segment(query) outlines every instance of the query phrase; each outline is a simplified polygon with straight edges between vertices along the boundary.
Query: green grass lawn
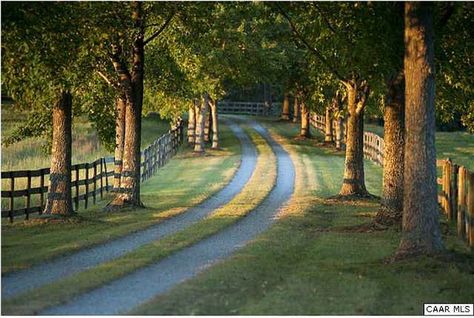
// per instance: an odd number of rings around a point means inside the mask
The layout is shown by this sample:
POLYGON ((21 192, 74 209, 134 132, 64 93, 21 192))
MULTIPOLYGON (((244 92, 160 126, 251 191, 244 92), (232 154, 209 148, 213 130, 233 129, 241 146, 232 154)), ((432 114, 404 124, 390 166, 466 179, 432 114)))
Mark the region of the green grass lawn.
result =
POLYGON ((7 222, 2 222, 2 273, 30 266, 46 259, 105 241, 149 226, 184 211, 188 207, 195 205, 219 190, 229 181, 240 161, 240 145, 237 139, 226 126, 222 126, 222 150, 215 151, 209 150, 207 156, 199 157, 194 156, 190 148, 183 146, 178 154, 152 178, 142 184, 142 200, 147 208, 134 211, 127 211, 116 213, 105 213, 101 210, 107 203, 108 199, 100 201, 94 206, 87 210, 79 211, 80 220, 65 224, 40 223, 36 221, 26 221, 18 220, 11 224, 7 222))
MULTIPOLYGON (((457 239, 451 227, 443 225, 443 235, 450 257, 412 259, 394 263, 385 263, 397 248, 401 234, 395 230, 372 232, 355 232, 353 226, 369 222, 376 213, 379 204, 375 201, 353 202, 341 202, 328 198, 338 192, 342 178, 342 155, 329 148, 316 148, 322 138, 301 141, 293 139, 297 131, 296 125, 274 122, 268 122, 271 131, 282 136, 287 148, 291 153, 297 169, 297 185, 293 203, 281 216, 279 221, 268 231, 229 259, 216 265, 194 278, 134 310, 132 314, 215 315, 288 315, 349 314, 422 315, 424 303, 471 303, 474 298, 474 258, 465 245, 457 239)), ((368 190, 375 194, 380 193, 381 168, 368 162, 366 169, 368 190)))

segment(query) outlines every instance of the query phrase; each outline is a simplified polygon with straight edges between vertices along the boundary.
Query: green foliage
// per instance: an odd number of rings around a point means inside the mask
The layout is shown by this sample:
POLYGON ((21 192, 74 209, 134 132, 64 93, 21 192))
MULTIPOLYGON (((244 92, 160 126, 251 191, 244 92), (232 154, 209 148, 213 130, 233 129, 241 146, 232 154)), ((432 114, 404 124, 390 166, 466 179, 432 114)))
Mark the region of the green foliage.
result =
POLYGON ((472 31, 474 28, 474 6, 470 3, 456 3, 454 4, 438 4, 436 7, 436 24, 437 28, 436 55, 436 78, 437 84, 436 97, 437 123, 441 128, 450 129, 458 129, 462 126, 466 127, 474 134, 474 88, 472 84, 472 78, 474 78, 474 69, 472 64, 474 57, 474 43, 472 35, 472 31))

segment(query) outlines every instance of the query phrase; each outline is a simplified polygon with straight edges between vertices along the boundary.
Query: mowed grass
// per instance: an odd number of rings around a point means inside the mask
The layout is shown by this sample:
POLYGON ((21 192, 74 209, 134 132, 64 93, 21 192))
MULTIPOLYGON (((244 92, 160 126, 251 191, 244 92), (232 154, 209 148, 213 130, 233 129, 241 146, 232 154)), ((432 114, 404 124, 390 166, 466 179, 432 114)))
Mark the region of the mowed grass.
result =
MULTIPOLYGON (((474 135, 467 132, 459 131, 455 132, 437 132, 435 137, 437 157, 439 159, 451 158, 454 163, 467 167, 470 171, 474 171, 474 135)), ((365 129, 381 136, 383 136, 383 126, 381 126, 370 124, 366 124, 365 129)))
MULTIPOLYGON (((280 219, 271 229, 227 260, 216 265, 194 278, 132 311, 133 314, 178 315, 326 315, 330 314, 349 315, 422 315, 424 303, 471 303, 474 298, 474 257, 448 226, 443 228, 443 236, 449 255, 445 257, 412 259, 393 263, 387 262, 398 246, 401 234, 396 230, 369 232, 356 232, 354 226, 370 222, 377 211, 378 205, 376 200, 357 202, 343 202, 330 199, 331 195, 337 194, 342 180, 341 162, 344 156, 331 149, 315 147, 322 139, 300 141, 293 139, 297 131, 295 125, 276 122, 265 123, 274 134, 278 134, 295 162, 297 177, 296 191, 291 205, 280 215, 280 219)), ((374 193, 380 193, 381 168, 368 163, 366 169, 368 190, 374 193)))
POLYGON ((77 295, 116 279, 126 274, 157 261, 183 248, 199 241, 225 228, 248 214, 263 201, 275 184, 276 178, 276 161, 271 149, 261 136, 252 131, 247 130, 257 148, 259 155, 256 168, 251 178, 242 191, 227 204, 213 212, 210 216, 199 222, 192 225, 181 231, 157 241, 143 246, 123 256, 83 272, 16 297, 2 303, 3 313, 14 314, 35 314, 48 307, 60 304, 77 295))
POLYGON ((222 188, 232 177, 240 162, 240 144, 235 136, 226 126, 222 126, 222 150, 216 151, 208 150, 206 156, 195 156, 189 147, 183 146, 178 154, 152 178, 142 184, 142 194, 141 199, 147 208, 113 213, 103 213, 103 207, 110 201, 111 195, 90 208, 79 212, 79 219, 75 218, 66 224, 42 223, 34 220, 28 221, 2 222, 2 273, 24 268, 48 259, 112 239, 157 223, 172 216, 183 212, 189 207, 196 205, 222 188))

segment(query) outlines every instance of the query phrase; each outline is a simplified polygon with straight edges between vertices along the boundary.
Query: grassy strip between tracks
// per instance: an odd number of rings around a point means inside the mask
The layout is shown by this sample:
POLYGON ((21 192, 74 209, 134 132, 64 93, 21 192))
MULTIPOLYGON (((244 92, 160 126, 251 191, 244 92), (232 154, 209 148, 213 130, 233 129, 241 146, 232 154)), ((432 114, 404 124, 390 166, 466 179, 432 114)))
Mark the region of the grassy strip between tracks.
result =
POLYGON ((249 182, 239 194, 226 205, 220 208, 207 218, 177 233, 152 243, 143 246, 119 258, 52 284, 45 286, 3 302, 3 314, 35 314, 48 307, 61 304, 75 296, 102 285, 152 263, 160 260, 174 252, 191 245, 219 231, 235 222, 249 213, 264 200, 273 187, 276 181, 276 163, 275 156, 268 145, 261 136, 252 131, 247 130, 257 147, 259 154, 256 168, 249 182))
MULTIPOLYGON (((337 193, 342 179, 343 156, 331 149, 318 147, 322 139, 294 140, 297 128, 290 124, 273 122, 267 125, 294 158, 297 176, 296 190, 291 204, 272 228, 226 261, 215 265, 199 275, 134 310, 132 314, 177 315, 289 315, 353 314, 362 315, 378 314, 391 315, 422 315, 424 303, 471 303, 474 298, 474 259, 465 246, 457 240, 451 229, 445 227, 443 236, 450 255, 441 257, 420 258, 391 263, 385 262, 396 250, 401 234, 395 230, 371 232, 357 232, 355 226, 371 221, 378 208, 377 201, 345 202, 331 200, 329 196, 337 193)), ((373 193, 379 194, 381 169, 368 163, 366 167, 368 189, 373 193)))
POLYGON ((2 222, 2 273, 6 273, 17 269, 26 268, 49 259, 95 245, 148 227, 185 211, 190 207, 198 204, 217 192, 227 184, 234 174, 239 164, 241 148, 238 140, 235 136, 224 124, 221 132, 222 144, 222 149, 217 151, 209 149, 206 156, 195 156, 189 146, 182 146, 178 154, 152 178, 143 183, 141 189, 141 198, 147 208, 135 210, 125 209, 119 212, 107 213, 101 211, 111 197, 109 196, 87 210, 80 210, 78 218, 73 218, 67 223, 42 223, 37 220, 8 222, 2 222))

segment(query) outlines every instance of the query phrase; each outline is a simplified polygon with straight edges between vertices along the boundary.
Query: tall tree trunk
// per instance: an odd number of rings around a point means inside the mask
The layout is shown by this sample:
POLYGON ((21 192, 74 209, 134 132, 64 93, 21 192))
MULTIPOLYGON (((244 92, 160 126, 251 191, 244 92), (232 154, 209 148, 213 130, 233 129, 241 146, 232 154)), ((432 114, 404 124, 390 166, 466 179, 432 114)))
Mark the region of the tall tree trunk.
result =
POLYGON ((342 101, 339 93, 337 93, 333 99, 333 111, 336 123, 335 128, 335 145, 337 150, 339 150, 343 149, 344 137, 344 126, 343 121, 344 123, 343 108, 342 101))
POLYGON ((295 94, 294 100, 293 117, 293 121, 295 124, 298 120, 299 114, 299 108, 298 99, 296 95, 295 94))
POLYGON ((439 224, 439 210, 437 198, 435 137, 435 108, 434 104, 435 92, 434 40, 432 16, 432 4, 420 2, 405 2, 405 54, 404 63, 406 87, 405 95, 406 111, 405 122, 406 132, 404 178, 404 199, 402 227, 402 238, 397 253, 398 257, 408 255, 429 254, 441 251, 443 247, 439 224))
POLYGON ((327 144, 332 144, 333 142, 332 123, 332 117, 330 105, 326 107, 325 116, 325 137, 324 142, 327 144))
POLYGON ((212 149, 218 149, 219 147, 219 132, 218 117, 217 100, 211 100, 210 103, 210 108, 212 116, 212 133, 213 131, 212 138, 212 149))
POLYGON ((403 174, 404 166, 404 135, 405 87, 404 76, 402 71, 396 77, 389 82, 389 90, 387 96, 387 101, 384 112, 384 153, 383 176, 383 182, 381 206, 376 217, 376 222, 383 225, 401 224, 403 207, 403 186, 404 178, 403 174))
POLYGON ((195 138, 196 115, 195 110, 195 101, 193 101, 193 103, 189 108, 188 113, 189 117, 188 122, 188 129, 187 133, 188 137, 188 143, 193 146, 194 146, 195 138))
POLYGON ((119 76, 124 93, 127 97, 125 120, 125 133, 122 174, 121 177, 121 191, 106 208, 110 210, 127 206, 138 207, 142 207, 143 205, 140 200, 141 162, 141 155, 140 151, 141 139, 141 118, 143 98, 144 55, 144 29, 142 13, 142 2, 131 2, 132 10, 132 19, 137 30, 136 36, 133 43, 132 71, 130 73, 121 59, 121 51, 118 46, 114 48, 115 51, 112 57, 112 61, 116 71, 119 76))
POLYGON ((210 138, 211 122, 211 115, 212 115, 210 111, 208 111, 205 117, 205 121, 204 136, 204 140, 205 142, 209 142, 210 138))
POLYGON ((126 96, 116 98, 115 117, 115 130, 116 134, 115 139, 114 167, 114 177, 113 190, 119 191, 121 184, 121 176, 123 164, 123 158, 125 130, 125 124, 126 102, 126 96))
POLYGON ((68 92, 62 92, 58 101, 53 107, 53 114, 52 125, 53 129, 52 142, 52 150, 50 174, 50 182, 48 196, 48 201, 44 213, 49 215, 68 216, 74 213, 72 204, 71 187, 71 164, 72 142, 72 95, 68 92))
POLYGON ((204 151, 204 140, 205 120, 207 115, 208 109, 209 100, 209 96, 206 92, 204 95, 204 101, 199 104, 196 108, 196 117, 197 121, 196 126, 195 143, 194 152, 203 153, 204 151))
POLYGON ((347 134, 346 147, 345 166, 343 184, 339 194, 343 196, 358 196, 365 197, 369 195, 365 185, 364 165, 363 156, 363 123, 365 103, 369 92, 368 84, 365 81, 361 83, 357 80, 352 80, 344 83, 346 87, 347 91, 348 110, 349 116, 347 122, 347 134))
POLYGON ((302 137, 307 138, 311 136, 310 131, 310 112, 303 99, 300 100, 301 112, 301 120, 300 137, 302 137))
POLYGON ((281 118, 283 120, 288 120, 290 119, 289 100, 289 94, 285 93, 284 98, 282 109, 281 118))

